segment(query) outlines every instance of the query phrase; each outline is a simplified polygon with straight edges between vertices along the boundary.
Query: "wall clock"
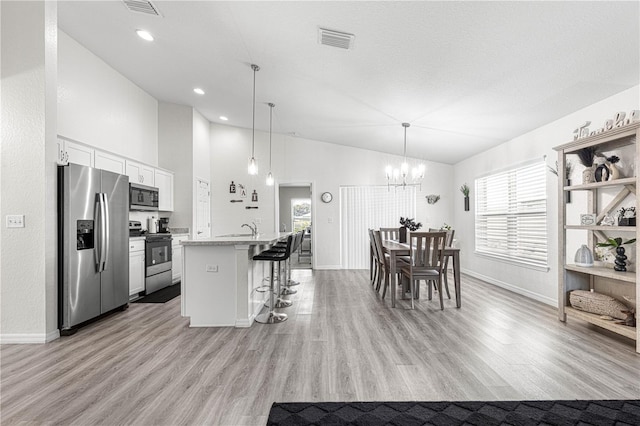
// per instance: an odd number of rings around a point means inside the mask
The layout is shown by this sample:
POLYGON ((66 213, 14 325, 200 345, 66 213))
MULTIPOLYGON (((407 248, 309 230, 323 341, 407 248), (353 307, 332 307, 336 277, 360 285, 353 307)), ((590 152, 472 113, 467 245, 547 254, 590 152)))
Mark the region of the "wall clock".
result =
POLYGON ((329 192, 324 192, 321 196, 321 200, 326 203, 330 203, 331 202, 333 197, 331 193, 329 192))

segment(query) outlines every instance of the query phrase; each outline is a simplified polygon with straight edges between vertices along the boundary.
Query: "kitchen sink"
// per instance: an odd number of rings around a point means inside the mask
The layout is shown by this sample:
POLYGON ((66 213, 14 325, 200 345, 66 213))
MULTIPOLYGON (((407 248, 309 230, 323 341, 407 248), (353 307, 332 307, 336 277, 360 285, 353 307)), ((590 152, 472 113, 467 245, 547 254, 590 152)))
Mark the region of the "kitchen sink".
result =
POLYGON ((252 234, 250 233, 240 233, 236 234, 230 234, 220 235, 216 237, 252 237, 252 234))

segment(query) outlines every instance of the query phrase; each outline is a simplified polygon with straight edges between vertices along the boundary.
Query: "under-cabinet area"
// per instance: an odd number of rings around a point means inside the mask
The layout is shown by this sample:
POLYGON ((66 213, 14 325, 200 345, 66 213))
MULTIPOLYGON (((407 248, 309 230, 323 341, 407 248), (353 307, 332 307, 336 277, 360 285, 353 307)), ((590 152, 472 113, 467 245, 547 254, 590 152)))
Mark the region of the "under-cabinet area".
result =
POLYGON ((640 300, 638 289, 638 263, 640 259, 637 247, 638 229, 636 225, 636 213, 639 207, 636 194, 637 180, 638 139, 640 135, 640 123, 633 123, 580 139, 554 148, 558 151, 558 176, 565 178, 560 180, 559 195, 559 250, 562 266, 559 270, 558 289, 559 320, 564 321, 576 319, 585 321, 636 341, 636 352, 640 352, 640 338, 634 315, 640 300))

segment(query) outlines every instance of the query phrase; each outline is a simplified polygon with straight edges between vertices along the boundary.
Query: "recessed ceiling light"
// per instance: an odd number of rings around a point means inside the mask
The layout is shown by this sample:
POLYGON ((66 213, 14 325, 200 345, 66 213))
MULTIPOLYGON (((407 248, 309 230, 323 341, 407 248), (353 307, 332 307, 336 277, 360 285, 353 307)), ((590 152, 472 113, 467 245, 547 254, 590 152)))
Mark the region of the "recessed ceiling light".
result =
POLYGON ((136 32, 139 37, 147 41, 153 41, 154 39, 152 35, 148 32, 147 31, 138 29, 136 32))
POLYGON ((223 121, 228 121, 228 118, 225 116, 220 116, 219 119, 223 121))
POLYGON ((205 94, 204 90, 203 90, 200 88, 194 88, 193 90, 196 94, 203 95, 205 94))

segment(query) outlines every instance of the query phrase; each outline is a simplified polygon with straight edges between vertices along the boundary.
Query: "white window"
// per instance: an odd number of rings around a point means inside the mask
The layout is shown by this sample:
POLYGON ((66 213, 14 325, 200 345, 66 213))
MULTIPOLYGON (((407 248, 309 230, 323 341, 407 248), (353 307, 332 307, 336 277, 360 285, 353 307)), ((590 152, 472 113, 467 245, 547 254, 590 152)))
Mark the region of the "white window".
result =
POLYGON ((477 253, 499 258, 536 267, 547 267, 546 173, 545 162, 535 163, 496 173, 475 180, 476 199, 475 234, 475 244, 477 253))

